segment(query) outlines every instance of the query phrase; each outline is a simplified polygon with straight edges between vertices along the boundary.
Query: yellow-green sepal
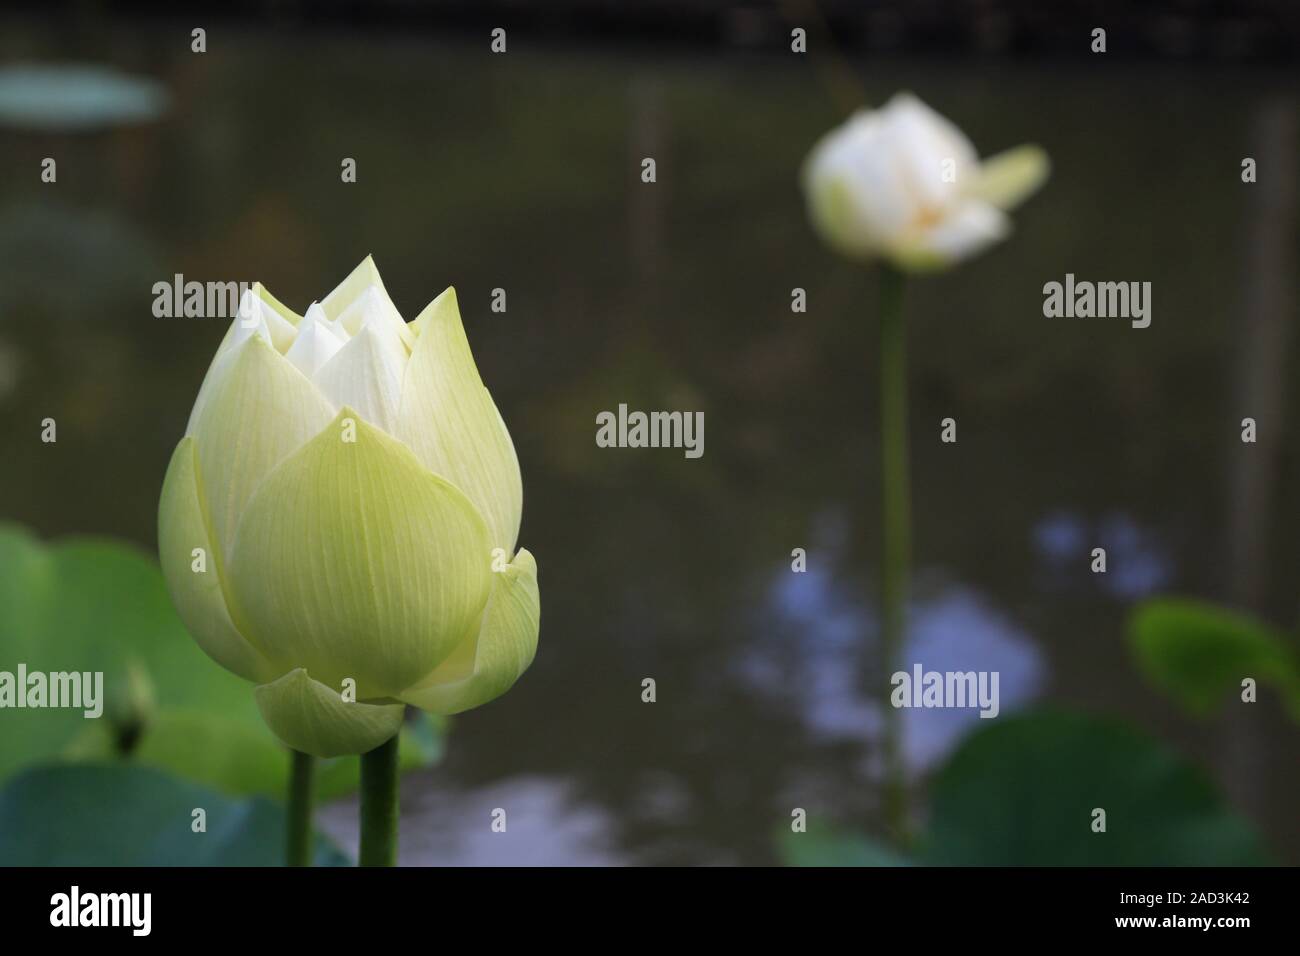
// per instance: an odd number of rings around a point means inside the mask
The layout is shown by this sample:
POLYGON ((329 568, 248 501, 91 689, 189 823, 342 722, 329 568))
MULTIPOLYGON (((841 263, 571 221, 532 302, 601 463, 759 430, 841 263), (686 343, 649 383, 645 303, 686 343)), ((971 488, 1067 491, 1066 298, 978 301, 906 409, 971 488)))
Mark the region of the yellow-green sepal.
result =
POLYGON ((274 681, 257 687, 255 692, 256 702, 268 726, 286 745, 301 752, 324 758, 365 753, 394 737, 400 730, 405 706, 400 703, 380 704, 345 699, 342 689, 335 690, 310 677, 304 668, 296 668, 274 681))
POLYGON ((197 405, 190 429, 202 467, 206 514, 214 541, 228 558, 240 517, 251 496, 273 469, 322 430, 334 416, 334 410, 315 386, 265 339, 252 335, 227 355, 228 367, 213 370, 217 374, 201 404, 197 405))

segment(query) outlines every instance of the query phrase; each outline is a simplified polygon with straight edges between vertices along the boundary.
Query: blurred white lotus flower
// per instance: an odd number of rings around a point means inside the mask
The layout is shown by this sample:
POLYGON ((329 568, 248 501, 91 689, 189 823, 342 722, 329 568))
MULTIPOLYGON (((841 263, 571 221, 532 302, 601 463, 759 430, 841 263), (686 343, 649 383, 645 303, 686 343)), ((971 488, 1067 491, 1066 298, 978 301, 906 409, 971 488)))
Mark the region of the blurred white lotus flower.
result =
POLYGON ((908 272, 938 269, 975 254, 1010 234, 1010 221, 1004 213, 1036 191, 1046 178, 1049 164, 1045 152, 1036 146, 1021 146, 980 162, 972 144, 960 130, 910 93, 898 93, 880 110, 859 112, 815 144, 803 167, 802 182, 813 226, 830 246, 845 256, 864 260, 883 258, 908 272))

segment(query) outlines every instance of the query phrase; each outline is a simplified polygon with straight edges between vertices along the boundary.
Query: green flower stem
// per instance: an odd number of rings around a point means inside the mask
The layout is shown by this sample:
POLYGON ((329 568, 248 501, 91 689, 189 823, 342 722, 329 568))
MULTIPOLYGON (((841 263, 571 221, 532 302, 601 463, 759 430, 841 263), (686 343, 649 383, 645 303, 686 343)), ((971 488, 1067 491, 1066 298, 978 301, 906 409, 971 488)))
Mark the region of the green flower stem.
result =
POLYGON ((293 749, 291 753, 291 767, 289 787, 287 850, 286 865, 291 866, 311 866, 312 852, 314 781, 315 757, 293 749))
POLYGON ((387 742, 361 756, 361 779, 360 806, 361 826, 359 860, 360 866, 395 866, 397 858, 397 837, 399 813, 398 784, 398 735, 387 742))
POLYGON ((910 558, 910 499, 907 434, 906 331, 903 313, 904 275, 887 265, 880 270, 881 342, 881 374, 883 539, 881 635, 884 677, 884 817, 896 842, 905 843, 907 832, 906 786, 901 747, 901 713, 890 704, 890 676, 901 668, 906 632, 907 595, 910 558))

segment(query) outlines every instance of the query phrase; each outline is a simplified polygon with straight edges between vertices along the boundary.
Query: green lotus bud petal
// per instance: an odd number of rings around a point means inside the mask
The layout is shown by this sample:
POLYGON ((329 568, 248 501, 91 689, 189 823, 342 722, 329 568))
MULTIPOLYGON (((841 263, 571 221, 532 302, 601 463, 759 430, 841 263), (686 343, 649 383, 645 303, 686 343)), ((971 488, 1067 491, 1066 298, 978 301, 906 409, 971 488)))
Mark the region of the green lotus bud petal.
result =
POLYGON ((481 705, 505 693, 531 664, 536 651, 540 620, 540 602, 535 558, 525 549, 521 549, 512 563, 493 575, 492 591, 477 634, 466 641, 424 681, 400 695, 402 699, 422 709, 445 715, 461 712, 481 705))
POLYGON ((301 321, 302 317, 286 306, 270 293, 259 281, 252 288, 254 295, 262 302, 268 306, 293 326, 297 326, 301 321))
POLYGON ((333 422, 268 475, 247 505, 228 564, 232 616, 238 627, 273 658, 301 666, 331 688, 355 679, 358 698, 393 696, 420 680, 446 659, 475 624, 487 600, 492 572, 487 527, 463 493, 443 478, 428 471, 405 446, 345 407, 333 422))
POLYGON ((348 334, 355 334, 359 329, 359 321, 361 313, 350 312, 351 308, 360 301, 366 301, 370 292, 384 305, 386 310, 401 321, 400 316, 388 295, 372 256, 367 256, 349 275, 319 303, 329 319, 337 323, 347 316, 348 334))
POLYGON ((222 586, 219 554, 213 546, 205 520, 199 490, 194 438, 184 438, 173 453, 164 481, 159 511, 159 548, 161 568, 180 617, 201 648, 220 665, 246 679, 259 683, 271 680, 280 672, 238 632, 230 618, 222 586))
POLYGON ((1012 209, 1038 190, 1048 177, 1050 165, 1046 151, 1035 145, 1024 145, 1000 153, 984 161, 980 166, 976 181, 971 190, 971 195, 1004 210, 1012 209))
POLYGON ((214 370, 217 376, 190 432, 195 439, 207 514, 215 544, 224 556, 230 550, 240 514, 258 486, 274 467, 321 431, 334 418, 334 409, 309 380, 262 338, 253 336, 230 352, 228 365, 214 370))
POLYGON ((296 750, 323 758, 368 752, 391 738, 400 730, 405 707, 401 704, 379 704, 345 700, 340 693, 311 678, 304 668, 296 668, 275 681, 258 687, 256 691, 256 701, 266 723, 284 743, 296 750))
POLYGON ((298 317, 290 313, 286 315, 267 301, 264 290, 259 285, 245 291, 239 304, 236 318, 223 341, 223 346, 227 349, 242 344, 243 340, 253 335, 259 335, 283 353, 295 339, 298 317))
MULTIPOLYGON (((260 308, 259 327, 265 331, 264 338, 268 338, 277 351, 283 354, 296 338, 297 329, 271 308, 262 303, 260 308)), ((240 328, 244 327, 241 322, 240 328)))
POLYGON ((418 340, 407 365, 395 435, 409 446, 429 470, 442 475, 462 490, 483 516, 491 531, 491 544, 513 555, 522 513, 522 482, 513 443, 497 408, 481 380, 464 331, 454 289, 448 288, 414 320, 418 340))
POLYGON ((235 345, 242 344, 245 339, 255 334, 263 338, 282 352, 287 350, 297 333, 296 328, 301 319, 276 300, 258 283, 241 299, 238 316, 231 324, 221 342, 205 376, 189 420, 186 433, 191 434, 199 412, 210 393, 214 381, 223 376, 230 363, 230 354, 235 345))

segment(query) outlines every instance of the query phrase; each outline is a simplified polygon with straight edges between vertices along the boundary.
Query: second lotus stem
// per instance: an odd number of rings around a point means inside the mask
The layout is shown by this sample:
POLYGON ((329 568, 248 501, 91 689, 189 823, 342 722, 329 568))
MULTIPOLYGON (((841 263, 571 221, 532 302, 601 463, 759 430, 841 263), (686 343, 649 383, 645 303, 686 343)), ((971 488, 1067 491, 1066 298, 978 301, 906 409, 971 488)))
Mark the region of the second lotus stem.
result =
POLYGON ((361 757, 360 831, 359 865, 364 866, 395 866, 397 861, 397 848, 399 809, 398 784, 398 735, 361 757))
POLYGON ((890 704, 891 677, 901 666, 906 641, 908 588, 911 542, 909 468, 908 464, 906 330, 903 314, 904 276, 896 270, 886 266, 880 270, 881 337, 881 442, 883 519, 883 548, 881 590, 881 647, 885 686, 883 690, 884 724, 884 818, 895 842, 907 842, 906 776, 901 741, 901 712, 890 704))
POLYGON ((291 756, 287 829, 287 848, 286 863, 290 866, 310 866, 312 862, 312 851, 314 784, 315 757, 293 749, 291 756))

